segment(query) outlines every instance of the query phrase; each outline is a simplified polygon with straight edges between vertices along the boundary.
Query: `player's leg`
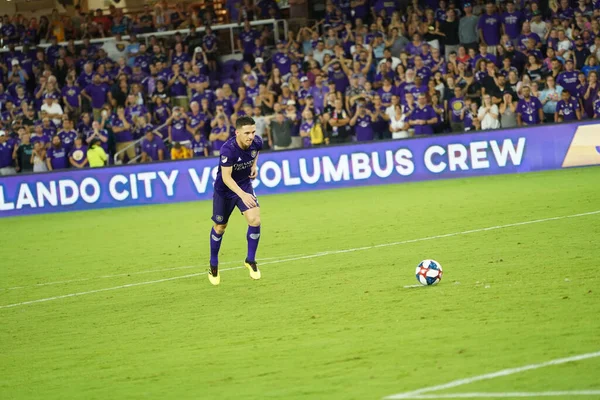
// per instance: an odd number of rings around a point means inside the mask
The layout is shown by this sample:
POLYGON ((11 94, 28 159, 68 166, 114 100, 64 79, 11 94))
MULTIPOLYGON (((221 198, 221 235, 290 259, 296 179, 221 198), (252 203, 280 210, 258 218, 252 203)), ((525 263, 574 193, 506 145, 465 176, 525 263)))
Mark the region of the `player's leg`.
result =
POLYGON ((260 271, 257 266, 256 259, 256 253, 257 251, 261 233, 260 208, 258 207, 248 209, 244 213, 244 215, 248 224, 247 237, 248 248, 245 262, 245 266, 249 269, 251 279, 260 279, 261 275, 260 271))
POLYGON ((210 237, 210 270, 208 274, 209 281, 214 285, 218 285, 220 282, 220 276, 218 270, 218 256, 228 220, 235 206, 235 199, 228 199, 219 195, 215 192, 213 196, 213 214, 212 219, 215 223, 211 230, 210 237))

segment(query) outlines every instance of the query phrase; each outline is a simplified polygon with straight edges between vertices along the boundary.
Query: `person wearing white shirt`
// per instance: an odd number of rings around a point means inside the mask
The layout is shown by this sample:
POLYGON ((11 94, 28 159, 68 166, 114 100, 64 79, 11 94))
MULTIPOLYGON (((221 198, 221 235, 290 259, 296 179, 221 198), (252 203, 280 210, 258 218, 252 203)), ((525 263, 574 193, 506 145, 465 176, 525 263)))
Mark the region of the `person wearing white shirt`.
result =
POLYGON ((499 113, 498 106, 492 103, 491 96, 486 94, 483 98, 483 102, 482 106, 478 109, 478 118, 481 123, 481 130, 485 130, 496 129, 500 128, 499 113))
POLYGON ((398 103, 394 108, 394 112, 390 119, 389 129, 391 133, 393 139, 401 139, 409 137, 408 128, 408 124, 406 121, 406 115, 403 113, 402 108, 398 103))
POLYGON ((61 126, 63 112, 62 107, 55 100, 53 94, 46 94, 44 103, 41 107, 41 113, 52 120, 53 123, 57 126, 61 126))
POLYGON ((318 62, 320 66, 322 66, 324 62, 324 57, 327 53, 331 56, 335 55, 334 54, 330 49, 325 48, 324 41, 321 39, 319 39, 316 47, 313 51, 312 53, 313 57, 314 60, 318 62))

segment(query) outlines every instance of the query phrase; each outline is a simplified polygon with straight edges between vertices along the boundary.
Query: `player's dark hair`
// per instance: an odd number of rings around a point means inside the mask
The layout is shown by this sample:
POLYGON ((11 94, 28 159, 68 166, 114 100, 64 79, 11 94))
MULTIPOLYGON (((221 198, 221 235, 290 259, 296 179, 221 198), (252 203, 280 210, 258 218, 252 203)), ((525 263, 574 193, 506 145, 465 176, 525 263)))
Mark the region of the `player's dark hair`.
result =
POLYGON ((251 125, 255 125, 255 122, 253 118, 249 116, 240 116, 236 121, 236 129, 239 129, 245 126, 251 125))

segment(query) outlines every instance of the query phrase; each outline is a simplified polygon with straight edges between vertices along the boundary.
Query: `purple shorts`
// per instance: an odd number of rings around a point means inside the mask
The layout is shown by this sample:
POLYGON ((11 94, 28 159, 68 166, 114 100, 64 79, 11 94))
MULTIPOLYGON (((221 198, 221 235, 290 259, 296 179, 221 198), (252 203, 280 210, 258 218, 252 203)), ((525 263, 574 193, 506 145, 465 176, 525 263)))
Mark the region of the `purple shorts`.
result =
MULTIPOLYGON (((213 213, 212 220, 217 224, 223 225, 228 223, 229 218, 236 206, 242 214, 249 209, 244 203, 240 197, 233 193, 225 194, 214 191, 213 196, 213 213)), ((241 188, 246 192, 255 195, 251 184, 241 188)))

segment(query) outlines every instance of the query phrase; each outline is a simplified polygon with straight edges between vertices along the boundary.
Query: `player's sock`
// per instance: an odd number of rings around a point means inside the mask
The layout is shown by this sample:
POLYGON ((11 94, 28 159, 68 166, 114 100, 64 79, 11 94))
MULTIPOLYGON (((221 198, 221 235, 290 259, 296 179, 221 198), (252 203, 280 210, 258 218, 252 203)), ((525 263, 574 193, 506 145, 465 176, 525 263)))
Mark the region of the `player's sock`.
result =
POLYGON ((259 242, 260 236, 260 226, 249 226, 247 231, 248 251, 246 260, 254 262, 255 260, 257 250, 259 242))
POLYGON ((210 237, 210 254, 211 252, 210 261, 210 266, 218 266, 218 256, 222 241, 223 234, 218 234, 212 227, 210 237))

